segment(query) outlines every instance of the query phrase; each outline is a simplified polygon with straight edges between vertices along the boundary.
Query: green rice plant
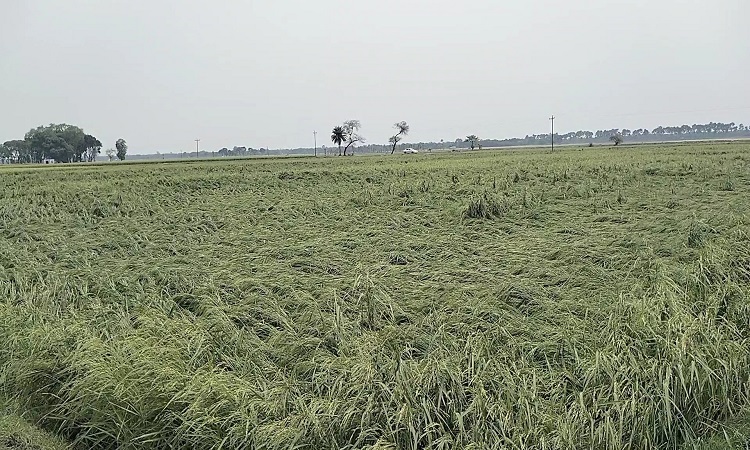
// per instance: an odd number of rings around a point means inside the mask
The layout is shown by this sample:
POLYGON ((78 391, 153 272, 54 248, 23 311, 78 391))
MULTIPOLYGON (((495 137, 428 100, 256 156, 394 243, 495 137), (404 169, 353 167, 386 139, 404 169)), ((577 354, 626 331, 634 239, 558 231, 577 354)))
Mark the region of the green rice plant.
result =
POLYGON ((62 450, 67 448, 64 441, 51 434, 37 428, 21 418, 13 414, 0 411, 0 449, 5 450, 62 450))
POLYGON ((485 194, 475 199, 471 200, 468 206, 464 212, 464 217, 475 219, 494 219, 502 217, 502 216, 505 211, 505 207, 487 194, 486 192, 485 194))
POLYGON ((692 221, 689 226, 687 238, 687 245, 692 248, 699 248, 704 246, 708 241, 713 231, 707 224, 699 221, 692 221))

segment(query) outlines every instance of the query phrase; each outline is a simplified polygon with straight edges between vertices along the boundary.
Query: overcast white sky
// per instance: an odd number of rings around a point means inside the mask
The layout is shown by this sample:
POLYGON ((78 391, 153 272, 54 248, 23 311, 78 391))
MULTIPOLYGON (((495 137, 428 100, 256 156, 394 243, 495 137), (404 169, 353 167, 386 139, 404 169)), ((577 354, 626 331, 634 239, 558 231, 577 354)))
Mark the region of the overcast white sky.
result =
POLYGON ((318 144, 327 143, 331 127, 346 119, 361 119, 368 142, 386 143, 394 121, 407 120, 413 129, 408 141, 451 140, 473 133, 485 138, 502 138, 548 131, 550 114, 556 114, 556 130, 647 127, 713 121, 750 123, 750 2, 744 0, 277 0, 0 0, 0 141, 19 138, 33 126, 62 122, 79 125, 111 147, 119 136, 128 140, 132 153, 194 151, 194 139, 201 138, 201 149, 211 150, 237 145, 278 148, 313 146, 313 130, 319 131, 318 144))

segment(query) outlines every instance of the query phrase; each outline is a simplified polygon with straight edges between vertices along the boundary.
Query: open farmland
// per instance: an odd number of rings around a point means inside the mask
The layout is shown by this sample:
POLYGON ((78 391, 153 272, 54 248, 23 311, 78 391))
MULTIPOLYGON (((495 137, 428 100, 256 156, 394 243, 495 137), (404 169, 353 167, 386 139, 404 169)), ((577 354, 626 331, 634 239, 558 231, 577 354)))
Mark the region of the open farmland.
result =
MULTIPOLYGON (((746 419, 750 376, 750 143, 645 146, 629 148, 539 150, 354 158, 249 160, 0 169, 0 377, 6 420, 23 420, 82 448, 415 449, 505 448, 516 449, 681 449, 703 439, 745 444, 738 427, 722 428, 746 419)), ((0 446, 21 439, 1 427, 0 446)))

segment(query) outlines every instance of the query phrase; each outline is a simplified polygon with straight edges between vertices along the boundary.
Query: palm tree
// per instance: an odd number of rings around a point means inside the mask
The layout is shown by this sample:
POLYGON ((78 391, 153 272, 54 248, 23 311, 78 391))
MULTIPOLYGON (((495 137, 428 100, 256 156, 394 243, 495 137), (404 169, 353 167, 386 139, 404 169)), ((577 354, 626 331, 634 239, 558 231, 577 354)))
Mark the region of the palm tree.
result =
POLYGON ((338 145, 339 151, 339 156, 341 156, 341 146, 346 139, 346 134, 344 128, 341 126, 335 126, 332 131, 331 139, 334 144, 338 145))

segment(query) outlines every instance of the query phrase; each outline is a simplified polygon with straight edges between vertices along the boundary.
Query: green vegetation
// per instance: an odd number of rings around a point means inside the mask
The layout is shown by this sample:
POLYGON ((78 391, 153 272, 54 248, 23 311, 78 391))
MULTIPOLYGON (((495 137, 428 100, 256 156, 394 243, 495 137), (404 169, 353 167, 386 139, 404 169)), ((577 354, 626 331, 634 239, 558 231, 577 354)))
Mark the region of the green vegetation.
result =
POLYGON ((716 450, 739 449, 745 450, 750 448, 750 415, 744 413, 723 426, 715 435, 702 439, 698 439, 685 446, 685 448, 693 448, 697 450, 716 450))
POLYGON ((610 137, 610 142, 611 140, 614 144, 616 146, 620 145, 624 140, 621 134, 615 134, 610 137))
POLYGON ((7 403, 0 402, 0 450, 61 450, 67 448, 66 444, 58 438, 33 426, 15 414, 17 412, 7 403))
POLYGON ((469 135, 468 137, 467 135, 465 142, 469 143, 471 150, 474 150, 476 146, 479 146, 481 150, 481 148, 480 139, 475 135, 469 135))
POLYGON ((116 141, 117 158, 121 161, 124 161, 126 156, 128 147, 126 141, 121 138, 116 141))
POLYGON ((338 146, 339 150, 339 156, 341 156, 341 148, 342 144, 346 141, 346 133, 343 126, 335 126, 332 131, 331 138, 332 142, 338 146))
POLYGON ((101 153, 102 143, 95 137, 84 133, 80 127, 64 124, 51 124, 47 126, 41 126, 31 130, 26 134, 24 140, 16 140, 8 141, 0 145, 0 164, 11 163, 41 163, 51 159, 57 162, 90 162, 95 161, 97 155, 101 153))
POLYGON ((18 405, 13 414, 82 448, 415 449, 683 449, 746 445, 750 380, 750 146, 737 143, 549 151, 518 151, 322 159, 268 159, 0 169, 0 394, 18 405))

